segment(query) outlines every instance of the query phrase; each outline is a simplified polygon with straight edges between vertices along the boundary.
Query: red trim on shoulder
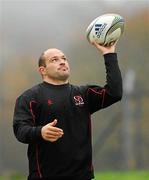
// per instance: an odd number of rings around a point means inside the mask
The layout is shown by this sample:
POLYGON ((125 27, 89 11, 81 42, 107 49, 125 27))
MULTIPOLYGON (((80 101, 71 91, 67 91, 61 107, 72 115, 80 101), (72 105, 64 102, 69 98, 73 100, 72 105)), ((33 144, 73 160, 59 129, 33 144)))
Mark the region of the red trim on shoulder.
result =
POLYGON ((103 108, 105 98, 106 90, 106 89, 101 90, 103 91, 102 97, 103 95, 102 99, 102 103, 101 105, 103 108))
POLYGON ((102 95, 102 90, 104 89, 99 90, 101 91, 96 91, 96 89, 92 88, 88 88, 88 91, 90 91, 90 89, 93 93, 97 94, 102 95))
POLYGON ((102 90, 97 91, 96 89, 92 88, 88 88, 88 91, 92 91, 92 92, 101 96, 102 98, 102 99, 101 107, 103 107, 106 93, 107 90, 104 88, 100 89, 102 90))

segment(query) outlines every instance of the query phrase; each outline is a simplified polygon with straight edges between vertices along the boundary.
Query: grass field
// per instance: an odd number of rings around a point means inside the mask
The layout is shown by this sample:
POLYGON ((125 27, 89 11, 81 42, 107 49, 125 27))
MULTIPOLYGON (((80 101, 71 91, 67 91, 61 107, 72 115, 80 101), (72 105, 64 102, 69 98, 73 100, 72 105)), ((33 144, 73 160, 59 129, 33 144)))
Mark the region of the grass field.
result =
POLYGON ((95 176, 95 180, 149 180, 149 171, 131 171, 129 172, 104 172, 96 173, 95 176))
MULTIPOLYGON (((149 180, 149 171, 137 171, 123 172, 117 171, 119 172, 105 172, 95 173, 95 180, 149 180)), ((19 175, 11 175, 7 176, 0 176, 0 180, 26 180, 26 178, 19 175)))

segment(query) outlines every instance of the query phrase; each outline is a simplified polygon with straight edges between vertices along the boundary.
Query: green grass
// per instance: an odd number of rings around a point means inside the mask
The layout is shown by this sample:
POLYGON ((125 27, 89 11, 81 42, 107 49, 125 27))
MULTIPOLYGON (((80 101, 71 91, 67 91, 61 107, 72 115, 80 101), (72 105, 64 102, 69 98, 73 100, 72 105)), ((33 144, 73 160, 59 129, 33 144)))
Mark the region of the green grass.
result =
POLYGON ((26 180, 27 178, 22 176, 18 174, 12 174, 14 175, 10 175, 0 176, 0 180, 26 180))
MULTIPOLYGON (((103 172, 95 173, 95 180, 149 180, 149 171, 125 171, 127 172, 121 171, 117 171, 115 172, 103 172)), ((26 180, 27 178, 22 176, 18 174, 11 174, 13 175, 0 176, 0 180, 26 180)))
POLYGON ((122 171, 118 171, 116 172, 105 172, 95 173, 95 180, 149 180, 149 171, 131 171, 129 172, 130 171, 123 172, 125 171, 120 172, 122 171))

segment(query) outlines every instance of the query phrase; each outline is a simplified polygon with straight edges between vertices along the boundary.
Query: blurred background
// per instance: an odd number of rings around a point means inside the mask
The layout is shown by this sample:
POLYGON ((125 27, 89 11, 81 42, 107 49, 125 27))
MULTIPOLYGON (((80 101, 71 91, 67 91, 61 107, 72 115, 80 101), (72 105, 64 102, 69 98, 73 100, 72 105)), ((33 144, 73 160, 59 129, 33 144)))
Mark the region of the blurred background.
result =
POLYGON ((48 48, 55 47, 63 50, 69 59, 71 70, 71 75, 70 82, 77 85, 88 84, 94 84, 105 85, 105 71, 103 57, 88 42, 85 35, 85 31, 87 27, 94 18, 105 13, 117 13, 123 16, 125 20, 125 30, 123 35, 119 41, 117 47, 119 62, 123 78, 124 94, 122 101, 106 109, 96 113, 92 117, 93 147, 93 158, 95 171, 114 170, 128 170, 149 169, 149 111, 148 107, 149 101, 149 84, 148 80, 149 60, 149 0, 0 0, 0 174, 19 172, 26 175, 28 170, 27 153, 27 145, 21 144, 15 139, 12 128, 12 122, 14 106, 16 98, 25 90, 40 82, 41 78, 38 72, 37 64, 40 54, 48 48))

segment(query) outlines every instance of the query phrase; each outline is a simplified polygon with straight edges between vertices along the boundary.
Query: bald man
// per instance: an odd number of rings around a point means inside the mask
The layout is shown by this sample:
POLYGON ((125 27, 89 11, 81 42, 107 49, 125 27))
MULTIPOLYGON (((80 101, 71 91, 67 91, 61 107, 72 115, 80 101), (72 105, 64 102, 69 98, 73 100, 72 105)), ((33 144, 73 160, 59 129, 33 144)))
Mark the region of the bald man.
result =
POLYGON ((65 55, 62 51, 54 48, 46 50, 39 59, 39 71, 42 77, 43 82, 27 90, 17 98, 14 112, 13 127, 15 136, 20 142, 28 144, 29 173, 28 180, 90 180, 94 178, 94 172, 92 162, 91 128, 91 121, 90 117, 94 112, 107 107, 122 99, 122 80, 120 70, 118 65, 117 56, 115 52, 115 44, 110 47, 103 47, 94 42, 93 45, 104 55, 107 83, 104 87, 97 85, 90 85, 78 86, 70 84, 68 80, 70 75, 70 69, 67 57, 65 55))

